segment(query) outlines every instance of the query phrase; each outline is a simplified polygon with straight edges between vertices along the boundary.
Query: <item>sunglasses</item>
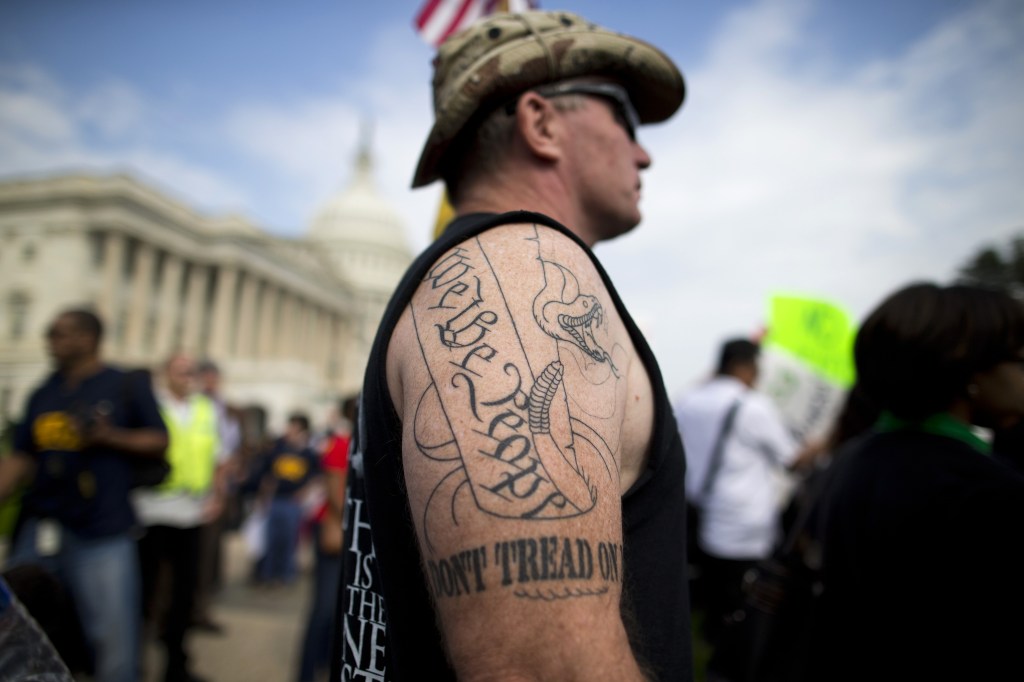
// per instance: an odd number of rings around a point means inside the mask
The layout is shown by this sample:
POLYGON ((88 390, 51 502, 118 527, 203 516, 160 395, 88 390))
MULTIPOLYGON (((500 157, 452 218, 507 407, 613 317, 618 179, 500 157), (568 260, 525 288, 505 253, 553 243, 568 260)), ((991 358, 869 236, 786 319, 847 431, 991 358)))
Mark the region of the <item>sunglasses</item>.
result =
MULTIPOLYGON (((582 94, 604 98, 612 104, 616 122, 625 129, 631 140, 636 140, 636 131, 640 124, 639 116, 629 98, 627 91, 621 86, 609 83, 576 83, 569 82, 548 86, 533 88, 534 92, 546 98, 577 94, 582 94)), ((514 114, 518 97, 505 106, 506 113, 510 115, 514 114)))

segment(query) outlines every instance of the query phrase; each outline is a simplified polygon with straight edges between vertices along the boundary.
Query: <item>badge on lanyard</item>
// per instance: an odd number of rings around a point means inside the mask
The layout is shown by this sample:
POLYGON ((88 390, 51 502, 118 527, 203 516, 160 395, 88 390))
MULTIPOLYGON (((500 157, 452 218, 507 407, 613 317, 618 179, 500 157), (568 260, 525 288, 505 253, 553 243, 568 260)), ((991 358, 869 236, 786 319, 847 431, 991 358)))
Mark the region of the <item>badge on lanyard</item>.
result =
POLYGON ((61 544, 61 527, 56 521, 45 519, 38 521, 36 528, 36 550, 39 555, 44 557, 49 556, 53 556, 59 552, 61 544))

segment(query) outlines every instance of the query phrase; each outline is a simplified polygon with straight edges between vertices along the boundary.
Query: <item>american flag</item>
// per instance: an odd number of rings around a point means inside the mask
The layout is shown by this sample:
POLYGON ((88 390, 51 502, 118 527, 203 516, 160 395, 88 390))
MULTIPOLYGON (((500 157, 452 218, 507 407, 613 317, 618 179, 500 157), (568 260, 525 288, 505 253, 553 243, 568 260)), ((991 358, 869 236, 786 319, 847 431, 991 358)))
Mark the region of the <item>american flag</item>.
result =
POLYGON ((415 27, 424 40, 435 47, 439 46, 448 36, 470 25, 484 16, 497 12, 518 12, 536 8, 539 4, 537 0, 426 0, 415 19, 415 27))

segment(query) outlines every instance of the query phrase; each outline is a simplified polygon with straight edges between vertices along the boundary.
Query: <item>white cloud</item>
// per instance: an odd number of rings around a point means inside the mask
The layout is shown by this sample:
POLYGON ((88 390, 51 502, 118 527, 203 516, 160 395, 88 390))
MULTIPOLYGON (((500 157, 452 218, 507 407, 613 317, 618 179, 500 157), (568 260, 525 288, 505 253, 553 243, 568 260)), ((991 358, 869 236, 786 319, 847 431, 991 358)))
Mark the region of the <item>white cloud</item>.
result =
POLYGON ((239 187, 234 180, 225 177, 216 171, 160 151, 146 148, 136 148, 108 156, 100 155, 91 160, 90 167, 106 171, 127 172, 196 210, 221 213, 226 212, 248 214, 247 208, 253 203, 247 190, 239 187))
MULTIPOLYGON (((63 97, 56 84, 44 72, 34 67, 5 65, 0 71, 0 131, 4 145, 43 145, 66 144, 73 136, 73 123, 64 112, 63 97)), ((26 153, 20 149, 19 157, 26 153)))
POLYGON ((417 190, 410 189, 413 172, 433 120, 430 85, 432 50, 416 38, 409 40, 413 30, 408 25, 396 24, 376 37, 370 50, 369 67, 358 84, 359 100, 365 101, 375 115, 378 128, 373 141, 380 163, 380 180, 382 192, 395 203, 406 224, 411 244, 418 252, 431 240, 441 195, 440 184, 417 190))
MULTIPOLYGON (((348 182, 361 135, 368 127, 375 164, 375 175, 380 193, 393 204, 403 220, 411 247, 417 251, 427 244, 439 201, 437 189, 415 192, 409 190, 412 172, 429 125, 429 57, 410 37, 411 29, 404 26, 385 31, 371 38, 366 65, 351 82, 332 93, 286 103, 250 103, 239 107, 229 115, 226 128, 235 145, 247 154, 279 169, 291 189, 289 200, 297 214, 311 219, 314 211, 348 182)), ((288 227, 297 232, 305 228, 305 223, 288 227)))
POLYGON ((281 106, 266 104, 244 106, 230 115, 227 127, 234 144, 246 154, 275 169, 289 189, 288 201, 292 214, 300 217, 300 222, 286 227, 289 232, 302 232, 316 210, 349 182, 362 135, 369 135, 378 190, 398 211, 403 220, 411 247, 417 250, 426 244, 425 237, 436 211, 436 199, 428 206, 430 192, 410 195, 408 187, 419 146, 426 133, 419 131, 424 117, 410 112, 408 96, 368 83, 360 96, 342 93, 281 106), (364 108, 357 110, 352 101, 360 102, 364 108))
POLYGON ((837 56, 821 52, 804 29, 813 6, 806 2, 761 2, 737 12, 714 41, 708 62, 688 72, 689 101, 672 122, 643 135, 656 160, 644 187, 645 224, 621 243, 598 250, 626 300, 646 328, 672 390, 705 373, 716 346, 728 334, 752 332, 765 320, 768 296, 779 290, 829 297, 850 308, 858 319, 891 290, 916 277, 945 281, 984 239, 1003 239, 1015 229, 1024 230, 1024 95, 1019 85, 1024 69, 1024 47, 1019 43, 1024 15, 1018 4, 999 2, 973 5, 894 59, 839 70, 827 68, 837 56))
POLYGON ((251 204, 247 193, 221 174, 160 146, 158 124, 146 119, 146 100, 129 84, 110 82, 78 94, 37 66, 5 64, 0 69, 0 174, 6 176, 81 171, 109 173, 130 172, 164 188, 167 192, 203 210, 222 210, 251 204), (103 142, 91 140, 91 132, 99 132, 103 142))
POLYGON ((145 102, 138 92, 129 84, 121 82, 108 82, 89 92, 77 103, 77 118, 82 125, 91 127, 112 140, 123 139, 137 134, 145 127, 147 114, 145 102))
POLYGON ((318 183, 324 181, 325 168, 337 173, 339 156, 343 150, 351 149, 356 137, 352 134, 359 126, 358 112, 340 96, 309 100, 288 105, 274 104, 242 105, 229 114, 225 127, 235 144, 254 156, 275 164, 282 173, 318 183))
POLYGON ((262 172, 271 175, 270 197, 258 202, 253 210, 273 203, 278 210, 277 220, 287 220, 286 224, 275 226, 279 231, 296 234, 303 232, 317 208, 338 189, 349 174, 360 123, 358 113, 340 94, 284 104, 261 103, 240 105, 228 114, 223 127, 230 142, 262 172))

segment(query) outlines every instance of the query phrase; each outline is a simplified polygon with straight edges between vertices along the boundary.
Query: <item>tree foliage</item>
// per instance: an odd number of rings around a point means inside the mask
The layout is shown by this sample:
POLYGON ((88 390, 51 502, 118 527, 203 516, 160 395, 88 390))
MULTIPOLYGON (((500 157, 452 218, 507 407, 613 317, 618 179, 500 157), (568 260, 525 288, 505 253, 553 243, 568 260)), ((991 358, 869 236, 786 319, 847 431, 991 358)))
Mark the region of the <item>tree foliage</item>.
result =
POLYGON ((1011 240, 1009 244, 1001 247, 985 245, 959 269, 957 280, 964 283, 993 287, 1006 291, 1020 298, 1024 298, 1024 234, 1011 240))

